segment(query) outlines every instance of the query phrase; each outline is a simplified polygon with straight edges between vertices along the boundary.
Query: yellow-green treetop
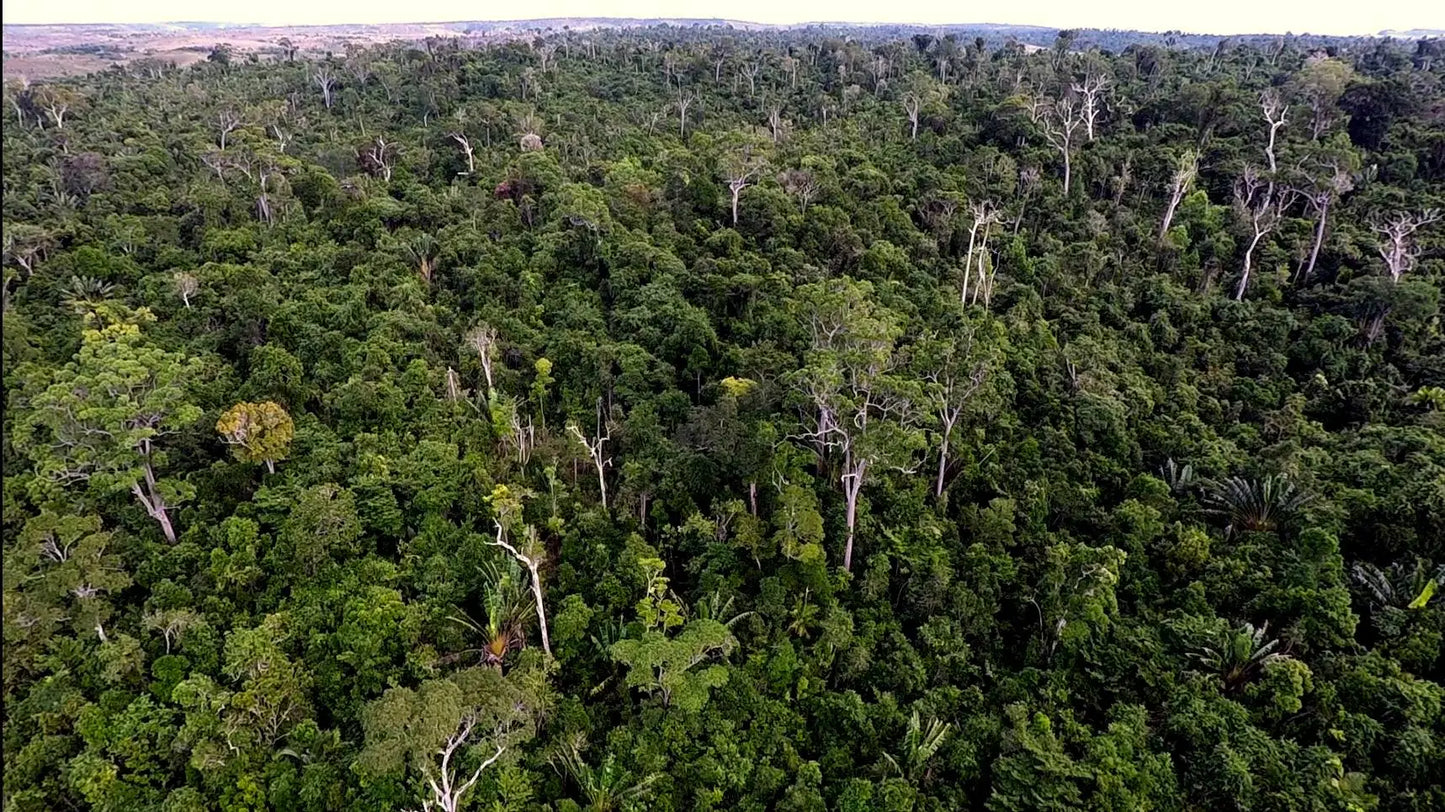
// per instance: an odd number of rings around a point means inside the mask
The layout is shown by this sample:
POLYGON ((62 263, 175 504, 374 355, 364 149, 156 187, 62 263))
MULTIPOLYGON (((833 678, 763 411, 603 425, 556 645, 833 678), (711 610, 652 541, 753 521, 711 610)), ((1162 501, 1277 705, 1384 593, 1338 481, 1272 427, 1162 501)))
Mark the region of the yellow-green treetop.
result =
POLYGON ((275 473, 274 463, 287 457, 294 434, 294 422, 283 407, 271 400, 259 403, 243 402, 235 405, 222 414, 215 428, 233 448, 233 454, 240 460, 250 462, 264 462, 269 472, 275 473))

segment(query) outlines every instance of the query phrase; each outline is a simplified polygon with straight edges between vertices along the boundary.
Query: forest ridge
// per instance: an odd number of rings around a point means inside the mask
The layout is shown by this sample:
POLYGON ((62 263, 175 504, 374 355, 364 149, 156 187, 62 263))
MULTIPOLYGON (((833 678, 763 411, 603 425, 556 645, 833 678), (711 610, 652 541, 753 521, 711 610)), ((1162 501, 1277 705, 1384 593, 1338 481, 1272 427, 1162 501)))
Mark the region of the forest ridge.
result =
POLYGON ((1105 41, 1058 31, 1041 48, 1001 36, 661 27, 537 33, 489 43, 439 37, 314 52, 286 39, 269 56, 216 44, 193 66, 147 55, 87 76, 4 83, 4 805, 11 810, 989 810, 1436 810, 1445 807, 1445 337, 1445 41, 1270 39, 1105 41))

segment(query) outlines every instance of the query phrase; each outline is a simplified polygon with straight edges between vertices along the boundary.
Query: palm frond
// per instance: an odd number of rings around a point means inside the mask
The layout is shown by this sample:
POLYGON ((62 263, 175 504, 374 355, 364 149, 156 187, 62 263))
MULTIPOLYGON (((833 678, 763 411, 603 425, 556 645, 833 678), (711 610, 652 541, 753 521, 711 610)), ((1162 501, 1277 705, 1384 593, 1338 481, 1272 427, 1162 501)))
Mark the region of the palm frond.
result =
POLYGON ((1273 530, 1308 503, 1309 496, 1294 485, 1286 475, 1278 474, 1259 480, 1252 480, 1241 477, 1231 477, 1213 485, 1209 498, 1212 512, 1227 517, 1229 530, 1260 531, 1273 530))
POLYGON ((1239 689, 1269 663, 1289 656, 1277 651, 1281 644, 1280 639, 1268 637, 1268 622, 1257 627, 1246 621, 1240 627, 1223 632, 1213 645, 1203 646, 1200 651, 1191 654, 1191 658, 1219 676, 1229 690, 1239 689))
POLYGON ((1179 493, 1188 490, 1196 485, 1199 481, 1191 464, 1186 463, 1181 466, 1173 458, 1169 458, 1163 466, 1159 469, 1160 477, 1168 486, 1172 492, 1179 493))

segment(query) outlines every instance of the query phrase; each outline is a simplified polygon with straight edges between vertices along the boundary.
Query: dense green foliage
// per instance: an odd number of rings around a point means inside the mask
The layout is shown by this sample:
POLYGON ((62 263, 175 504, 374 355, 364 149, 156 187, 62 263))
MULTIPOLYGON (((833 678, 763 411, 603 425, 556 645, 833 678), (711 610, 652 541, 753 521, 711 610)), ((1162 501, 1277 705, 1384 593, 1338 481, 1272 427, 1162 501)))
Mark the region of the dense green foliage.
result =
POLYGON ((1312 53, 1293 43, 1099 52, 1069 39, 1043 50, 922 36, 890 42, 666 30, 568 35, 468 51, 438 40, 310 60, 246 61, 222 49, 187 71, 149 62, 57 85, 8 87, 4 147, 4 796, 10 810, 594 809, 1425 810, 1445 808, 1445 569, 1445 342, 1441 332, 1442 229, 1429 210, 1445 203, 1445 62, 1438 43, 1355 42, 1312 53))

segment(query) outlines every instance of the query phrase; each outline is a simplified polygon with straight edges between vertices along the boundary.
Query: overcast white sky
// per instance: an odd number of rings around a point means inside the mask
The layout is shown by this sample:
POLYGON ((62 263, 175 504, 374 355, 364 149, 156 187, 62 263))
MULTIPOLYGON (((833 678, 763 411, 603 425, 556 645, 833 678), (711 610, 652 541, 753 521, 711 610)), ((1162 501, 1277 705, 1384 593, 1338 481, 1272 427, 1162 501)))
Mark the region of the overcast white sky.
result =
POLYGON ((417 22, 565 17, 715 17, 771 23, 822 21, 945 23, 990 22, 1065 27, 1118 28, 1159 31, 1176 29, 1204 33, 1279 33, 1366 34, 1388 29, 1445 28, 1445 0, 1094 0, 1017 0, 972 4, 931 0, 564 0, 528 0, 508 4, 439 0, 361 0, 244 0, 228 3, 187 0, 4 0, 4 23, 217 21, 289 25, 338 23, 417 22))

